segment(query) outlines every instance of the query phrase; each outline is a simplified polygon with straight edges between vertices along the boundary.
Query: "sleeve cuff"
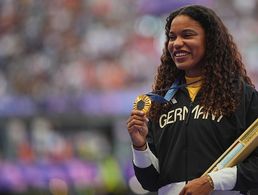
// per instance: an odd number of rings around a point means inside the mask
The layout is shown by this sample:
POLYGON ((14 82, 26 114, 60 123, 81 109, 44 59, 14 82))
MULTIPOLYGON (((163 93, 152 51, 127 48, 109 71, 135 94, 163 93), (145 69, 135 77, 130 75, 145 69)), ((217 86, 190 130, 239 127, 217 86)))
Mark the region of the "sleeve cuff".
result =
POLYGON ((155 169, 159 172, 159 162, 155 155, 152 152, 149 147, 148 143, 147 142, 147 146, 146 150, 143 151, 135 150, 132 145, 131 148, 132 146, 133 157, 133 161, 134 165, 140 168, 146 168, 152 165, 153 165, 155 169))
POLYGON ((151 165, 151 161, 149 157, 149 152, 150 150, 148 145, 147 143, 147 147, 146 150, 143 151, 135 150, 131 144, 131 146, 133 154, 133 162, 135 165, 136 166, 140 168, 146 168, 150 166, 151 165))
POLYGON ((209 173, 208 175, 212 178, 214 185, 214 190, 232 190, 234 187, 236 183, 237 177, 237 167, 235 166, 230 168, 225 168, 218 171, 209 173))

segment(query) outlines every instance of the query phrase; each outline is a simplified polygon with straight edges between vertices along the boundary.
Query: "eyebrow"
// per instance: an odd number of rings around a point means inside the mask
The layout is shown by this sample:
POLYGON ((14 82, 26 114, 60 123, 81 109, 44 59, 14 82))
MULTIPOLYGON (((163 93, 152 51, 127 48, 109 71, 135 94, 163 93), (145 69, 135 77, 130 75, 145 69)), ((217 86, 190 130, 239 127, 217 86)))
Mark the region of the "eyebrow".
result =
MULTIPOLYGON (((182 33, 187 32, 193 32, 197 34, 196 30, 189 28, 185 28, 187 29, 184 29, 180 32, 184 32, 182 33)), ((172 31, 170 31, 169 34, 176 34, 172 31)))

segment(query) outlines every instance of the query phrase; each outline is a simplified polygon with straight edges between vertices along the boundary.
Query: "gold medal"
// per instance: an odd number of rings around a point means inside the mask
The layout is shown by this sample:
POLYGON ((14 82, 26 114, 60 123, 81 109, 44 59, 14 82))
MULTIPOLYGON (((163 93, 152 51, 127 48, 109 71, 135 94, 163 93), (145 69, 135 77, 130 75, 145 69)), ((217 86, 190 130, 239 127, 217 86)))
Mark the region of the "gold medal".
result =
POLYGON ((149 97, 146 95, 139 95, 134 102, 133 107, 134 109, 143 111, 146 115, 148 113, 151 107, 151 101, 150 97, 149 97))

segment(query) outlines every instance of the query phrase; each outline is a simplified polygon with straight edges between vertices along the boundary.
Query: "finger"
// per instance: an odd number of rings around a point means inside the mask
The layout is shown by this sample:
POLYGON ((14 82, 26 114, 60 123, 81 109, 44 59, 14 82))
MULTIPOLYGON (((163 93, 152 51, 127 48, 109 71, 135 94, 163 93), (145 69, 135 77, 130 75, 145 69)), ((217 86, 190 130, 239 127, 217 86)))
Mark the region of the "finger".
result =
POLYGON ((133 115, 131 118, 132 121, 133 119, 141 121, 146 123, 146 117, 143 116, 133 115))
POLYGON ((132 126, 134 127, 128 128, 128 132, 131 133, 136 132, 134 131, 145 133, 143 132, 147 132, 147 129, 145 127, 137 125, 132 126))
POLYGON ((145 114, 143 111, 139 110, 137 110, 133 109, 131 113, 131 116, 134 115, 144 116, 145 114))
POLYGON ((145 120, 148 124, 149 120, 147 117, 144 117, 145 120))
POLYGON ((137 111, 133 112, 132 112, 130 116, 126 122, 128 124, 131 120, 135 119, 143 121, 146 123, 150 122, 149 121, 149 120, 146 116, 141 114, 136 114, 139 112, 137 111))
POLYGON ((144 127, 142 126, 146 126, 146 123, 144 121, 132 119, 127 125, 127 128, 130 128, 135 125, 138 125, 144 127))
POLYGON ((127 121, 127 124, 131 122, 133 120, 137 120, 145 122, 148 120, 146 117, 137 115, 133 115, 129 117, 127 121))
POLYGON ((148 131, 148 129, 140 125, 135 125, 133 126, 128 128, 128 131, 129 133, 135 131, 143 132, 143 133, 148 131))

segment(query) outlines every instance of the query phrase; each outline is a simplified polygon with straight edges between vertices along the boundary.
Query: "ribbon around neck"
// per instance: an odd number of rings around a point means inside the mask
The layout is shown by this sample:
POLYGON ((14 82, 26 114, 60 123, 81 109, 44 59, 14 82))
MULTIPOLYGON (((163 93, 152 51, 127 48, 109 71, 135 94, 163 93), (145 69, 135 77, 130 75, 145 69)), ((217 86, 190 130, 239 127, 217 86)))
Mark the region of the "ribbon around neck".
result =
POLYGON ((178 77, 171 86, 170 88, 166 89, 156 90, 157 91, 146 93, 148 94, 139 95, 136 99, 133 106, 135 108, 133 109, 141 110, 146 113, 148 113, 150 109, 152 101, 160 103, 168 103, 174 96, 178 90, 179 89, 186 86, 193 84, 202 80, 202 79, 192 82, 187 84, 187 83, 179 85, 180 81, 181 81, 181 77, 178 77), (167 91, 164 97, 154 93, 164 91, 166 90, 168 90, 167 91))

